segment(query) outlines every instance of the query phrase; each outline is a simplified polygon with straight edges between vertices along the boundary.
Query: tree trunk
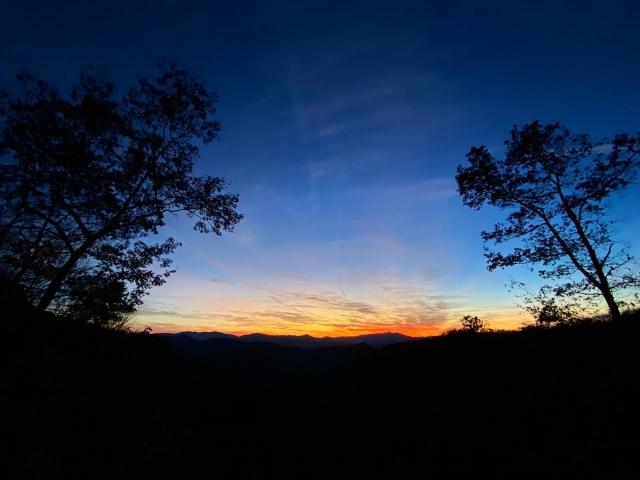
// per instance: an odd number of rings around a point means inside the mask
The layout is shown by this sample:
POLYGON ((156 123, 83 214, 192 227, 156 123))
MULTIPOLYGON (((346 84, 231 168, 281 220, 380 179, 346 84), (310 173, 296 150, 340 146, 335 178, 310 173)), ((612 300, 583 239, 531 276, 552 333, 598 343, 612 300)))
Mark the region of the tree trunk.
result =
POLYGON ((67 261, 60 270, 59 270, 54 278, 48 286, 36 307, 36 312, 39 314, 43 313, 49 306, 55 297, 63 283, 75 265, 89 248, 91 244, 83 244, 67 261))
POLYGON ((601 291, 604 298, 609 308, 611 316, 611 321, 619 321, 621 318, 621 314, 618 306, 611 291, 607 288, 603 288, 601 291))

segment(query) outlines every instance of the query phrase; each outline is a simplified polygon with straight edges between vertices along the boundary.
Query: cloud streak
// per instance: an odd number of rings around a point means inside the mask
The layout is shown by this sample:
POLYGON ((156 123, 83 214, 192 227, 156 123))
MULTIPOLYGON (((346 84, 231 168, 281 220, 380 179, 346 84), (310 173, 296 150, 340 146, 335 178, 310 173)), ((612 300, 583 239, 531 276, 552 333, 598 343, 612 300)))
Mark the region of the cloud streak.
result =
POLYGON ((172 324, 171 331, 175 330, 174 325, 199 325, 199 330, 219 330, 231 333, 248 333, 257 331, 267 333, 292 333, 301 332, 319 335, 344 335, 390 331, 397 331, 417 335, 425 335, 440 331, 448 324, 451 318, 451 310, 461 306, 459 297, 440 295, 428 289, 407 285, 403 286, 379 285, 372 301, 350 298, 344 287, 338 286, 335 290, 325 289, 296 291, 280 290, 265 285, 253 284, 246 287, 255 291, 261 299, 256 307, 230 308, 218 313, 213 313, 195 309, 181 309, 172 304, 143 307, 139 316, 144 319, 148 318, 162 329, 164 324, 172 324))

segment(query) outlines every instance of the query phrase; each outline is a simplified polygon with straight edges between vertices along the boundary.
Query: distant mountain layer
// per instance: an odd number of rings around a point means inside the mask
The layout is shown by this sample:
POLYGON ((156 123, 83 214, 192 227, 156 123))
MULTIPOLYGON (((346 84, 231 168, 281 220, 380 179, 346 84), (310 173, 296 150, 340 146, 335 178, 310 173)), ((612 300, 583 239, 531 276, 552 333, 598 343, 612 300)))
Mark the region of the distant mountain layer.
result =
POLYGON ((313 348, 331 346, 347 346, 365 343, 374 347, 378 347, 412 340, 416 340, 421 337, 412 337, 397 333, 387 333, 373 334, 345 337, 325 337, 319 338, 308 335, 269 335, 257 333, 239 336, 217 332, 193 332, 187 331, 174 334, 165 333, 159 335, 170 337, 182 336, 182 338, 187 337, 199 341, 203 341, 218 338, 223 338, 233 340, 238 340, 244 342, 267 342, 285 346, 289 346, 301 348, 313 348))

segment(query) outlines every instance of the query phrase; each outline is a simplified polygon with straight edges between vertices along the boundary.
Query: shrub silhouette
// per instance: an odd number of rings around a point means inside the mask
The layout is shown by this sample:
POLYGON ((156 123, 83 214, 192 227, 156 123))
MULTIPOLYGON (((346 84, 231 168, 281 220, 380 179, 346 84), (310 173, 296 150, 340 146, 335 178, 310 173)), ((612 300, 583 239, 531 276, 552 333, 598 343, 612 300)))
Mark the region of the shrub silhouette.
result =
POLYGON ((469 331, 478 332, 486 330, 489 328, 489 324, 486 322, 480 319, 476 316, 466 315, 461 320, 462 329, 465 331, 469 331))

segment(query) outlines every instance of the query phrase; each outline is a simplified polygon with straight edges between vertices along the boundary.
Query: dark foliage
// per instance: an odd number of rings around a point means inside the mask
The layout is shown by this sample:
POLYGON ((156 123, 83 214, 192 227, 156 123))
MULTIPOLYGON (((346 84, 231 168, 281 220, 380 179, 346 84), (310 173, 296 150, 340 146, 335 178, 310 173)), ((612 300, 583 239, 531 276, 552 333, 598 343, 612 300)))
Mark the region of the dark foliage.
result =
POLYGON ((195 219, 194 229, 203 233, 230 231, 243 217, 235 211, 239 196, 224 192, 228 183, 222 178, 192 175, 194 164, 199 155, 198 142, 208 143, 217 138, 221 124, 212 118, 218 98, 216 91, 207 89, 201 80, 173 63, 158 65, 159 75, 154 83, 141 76, 122 98, 117 96, 115 85, 99 72, 83 73, 68 98, 44 81, 28 74, 17 76, 23 85, 23 94, 13 99, 3 95, 0 112, 3 122, 0 132, 0 153, 4 158, 0 166, 0 258, 4 274, 11 280, 22 284, 32 304, 41 312, 52 307, 68 312, 73 318, 86 317, 102 325, 111 317, 117 323, 132 312, 150 288, 161 285, 172 272, 169 256, 179 245, 172 237, 158 243, 148 243, 147 238, 158 233, 168 215, 182 212, 195 219))
MULTIPOLYGON (((573 134, 559 124, 542 125, 537 121, 520 128, 514 127, 506 144, 506 153, 503 159, 496 159, 485 146, 473 147, 467 155, 469 166, 459 166, 456 179, 464 204, 475 209, 492 206, 509 212, 505 223, 497 223, 492 230, 481 232, 483 240, 498 245, 511 241, 518 245, 509 254, 484 248, 489 270, 517 265, 540 266, 539 275, 546 280, 559 283, 542 291, 541 296, 550 307, 541 312, 547 314, 564 301, 566 307, 578 307, 594 299, 604 300, 613 319, 619 319, 624 294, 640 285, 640 274, 624 243, 615 240, 615 220, 610 217, 609 198, 635 181, 640 163, 640 136, 618 135, 611 141, 591 142, 586 134, 573 134)), ((535 307, 530 312, 537 316, 540 309, 535 307)))
POLYGON ((476 316, 466 315, 461 319, 462 330, 477 332, 489 330, 489 326, 488 322, 482 320, 476 316))

